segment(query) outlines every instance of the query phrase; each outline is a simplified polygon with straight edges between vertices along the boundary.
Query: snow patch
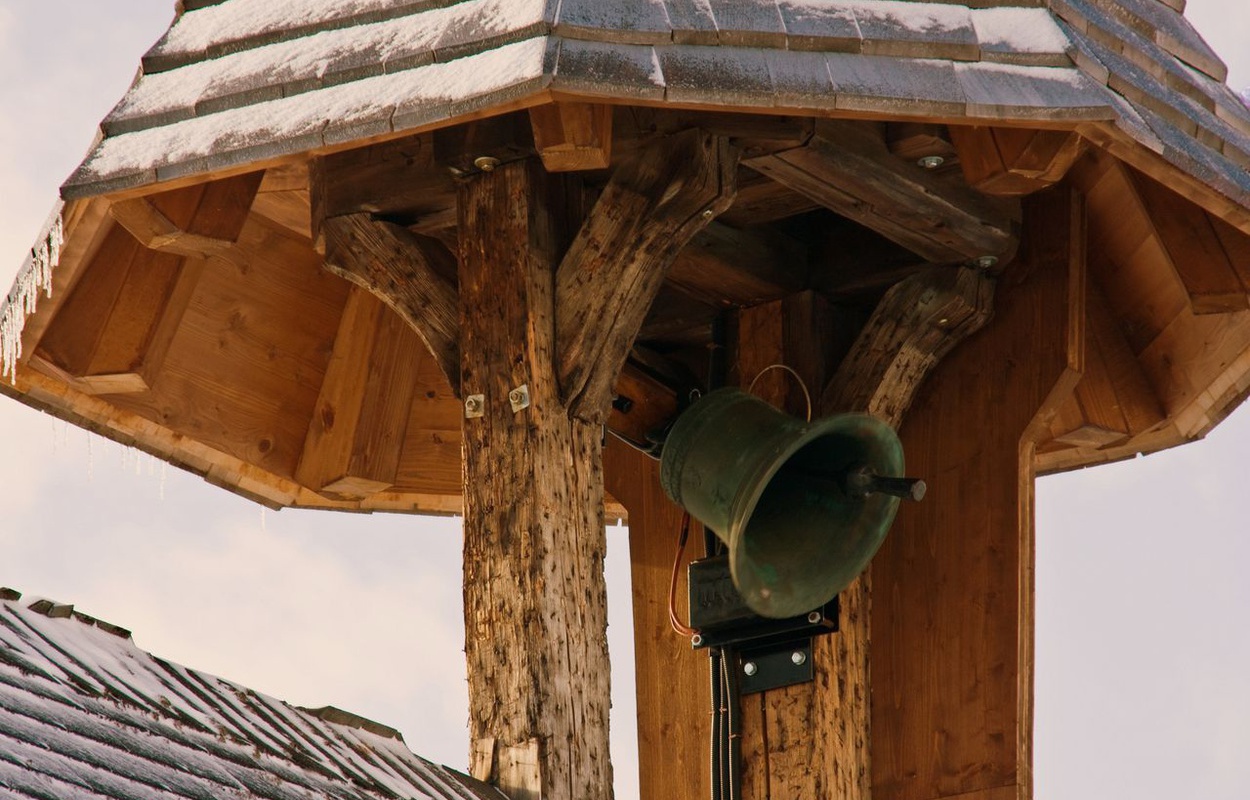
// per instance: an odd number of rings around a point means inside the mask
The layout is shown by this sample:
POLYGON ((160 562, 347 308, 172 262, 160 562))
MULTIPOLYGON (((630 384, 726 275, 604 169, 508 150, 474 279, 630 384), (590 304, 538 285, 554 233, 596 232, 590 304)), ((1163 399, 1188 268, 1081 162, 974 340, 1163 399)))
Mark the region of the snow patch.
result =
POLYGON ((1049 11, 1044 8, 1003 8, 972 9, 971 16, 978 40, 982 46, 1022 53, 1064 53, 1070 45, 1068 38, 1059 27, 1049 11))

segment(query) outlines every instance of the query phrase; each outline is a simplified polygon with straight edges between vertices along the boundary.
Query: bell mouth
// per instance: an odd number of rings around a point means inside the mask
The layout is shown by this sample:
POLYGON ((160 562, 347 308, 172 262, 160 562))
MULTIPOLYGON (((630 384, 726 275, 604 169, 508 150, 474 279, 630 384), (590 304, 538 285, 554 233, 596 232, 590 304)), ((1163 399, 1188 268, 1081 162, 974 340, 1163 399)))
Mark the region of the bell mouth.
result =
POLYGON ((746 604, 756 613, 767 618, 785 618, 803 615, 826 604, 862 572, 881 545, 898 509, 899 499, 881 494, 864 496, 848 491, 846 481, 837 477, 865 467, 882 476, 901 477, 904 469, 902 447, 892 427, 869 415, 846 414, 826 418, 804 426, 785 448, 761 460, 759 473, 743 481, 732 505, 728 535, 731 575, 746 604))

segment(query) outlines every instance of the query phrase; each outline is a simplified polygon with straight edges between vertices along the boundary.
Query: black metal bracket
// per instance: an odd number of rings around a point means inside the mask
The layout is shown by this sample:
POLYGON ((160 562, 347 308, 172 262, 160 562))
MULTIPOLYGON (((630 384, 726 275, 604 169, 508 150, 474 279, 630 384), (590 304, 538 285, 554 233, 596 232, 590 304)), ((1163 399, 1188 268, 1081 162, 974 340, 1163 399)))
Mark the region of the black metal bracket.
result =
POLYGON ((733 584, 727 554, 722 554, 691 562, 688 571, 690 625, 699 632, 691 638, 694 649, 717 648, 733 648, 742 692, 746 694, 813 680, 812 639, 838 631, 839 607, 836 597, 823 606, 806 614, 784 619, 771 619, 758 616, 749 609, 733 584))

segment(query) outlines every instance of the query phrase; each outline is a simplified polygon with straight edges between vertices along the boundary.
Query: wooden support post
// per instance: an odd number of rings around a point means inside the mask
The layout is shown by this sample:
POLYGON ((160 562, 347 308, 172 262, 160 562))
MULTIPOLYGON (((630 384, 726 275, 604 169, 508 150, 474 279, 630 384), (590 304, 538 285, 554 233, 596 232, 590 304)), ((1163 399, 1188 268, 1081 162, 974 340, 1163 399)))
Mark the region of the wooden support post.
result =
POLYGON ((546 201, 546 183, 537 162, 523 160, 473 177, 461 187, 461 383, 465 396, 482 395, 481 414, 464 421, 465 533, 465 609, 471 733, 480 773, 495 781, 512 800, 594 800, 613 796, 608 746, 609 675, 603 559, 606 545, 603 510, 602 427, 570 417, 561 401, 556 375, 555 324, 555 269, 560 260, 546 201), (511 392, 528 386, 529 406, 515 408, 511 392))
POLYGON ((874 800, 1014 800, 1031 797, 1033 596, 1033 451, 1079 379, 1083 368, 1085 235, 1083 199, 1069 190, 1052 190, 1026 200, 1022 257, 1001 276, 992 322, 939 365, 918 396, 901 429, 909 473, 924 477, 930 485, 924 503, 905 505, 872 566, 874 592, 871 618, 872 742, 872 787, 874 800))
POLYGON ((556 102, 533 107, 529 110, 535 146, 548 172, 562 172, 605 169, 610 165, 613 130, 612 123, 613 107, 609 105, 574 102, 556 102))
MULTIPOLYGON (((667 598, 677 536, 683 512, 664 495, 659 483, 659 462, 613 438, 605 449, 605 478, 609 492, 628 510, 635 650, 640 796, 649 800, 702 800, 710 795, 709 745, 711 728, 708 660, 705 654, 692 652, 690 641, 674 632, 669 623, 667 598)), ((687 550, 685 561, 702 554, 696 527, 687 550)), ((683 619, 689 619, 685 601, 679 591, 678 612, 683 619)))

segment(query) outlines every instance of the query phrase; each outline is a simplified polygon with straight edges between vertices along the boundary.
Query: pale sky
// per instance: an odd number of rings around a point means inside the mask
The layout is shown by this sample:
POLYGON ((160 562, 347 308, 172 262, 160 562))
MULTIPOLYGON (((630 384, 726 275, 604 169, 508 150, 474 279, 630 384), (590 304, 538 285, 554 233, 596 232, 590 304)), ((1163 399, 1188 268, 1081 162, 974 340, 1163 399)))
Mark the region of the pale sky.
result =
MULTIPOLYGON (((414 752, 463 769, 467 748, 458 521, 425 518, 266 511, 195 478, 0 397, 0 584, 79 605, 86 612, 133 629, 139 645, 159 655, 306 706, 332 704, 399 728, 414 752)), ((1037 798, 1071 800, 1204 798, 1242 800, 1250 795, 1250 580, 1250 543, 1242 511, 1249 488, 1243 454, 1250 452, 1250 412, 1242 409, 1203 442, 1142 460, 1046 479, 1039 483, 1035 773, 1037 798)), ((80 160, 104 115, 130 84, 140 57, 171 19, 173 0, 0 0, 0 294, 6 289, 54 201, 58 185, 80 160)), ((625 532, 610 531, 609 569, 614 693, 613 745, 619 798, 637 798, 625 532)), ((1250 4, 1240 0, 1190 0, 1187 14, 1230 64, 1234 89, 1250 86, 1250 4)))

